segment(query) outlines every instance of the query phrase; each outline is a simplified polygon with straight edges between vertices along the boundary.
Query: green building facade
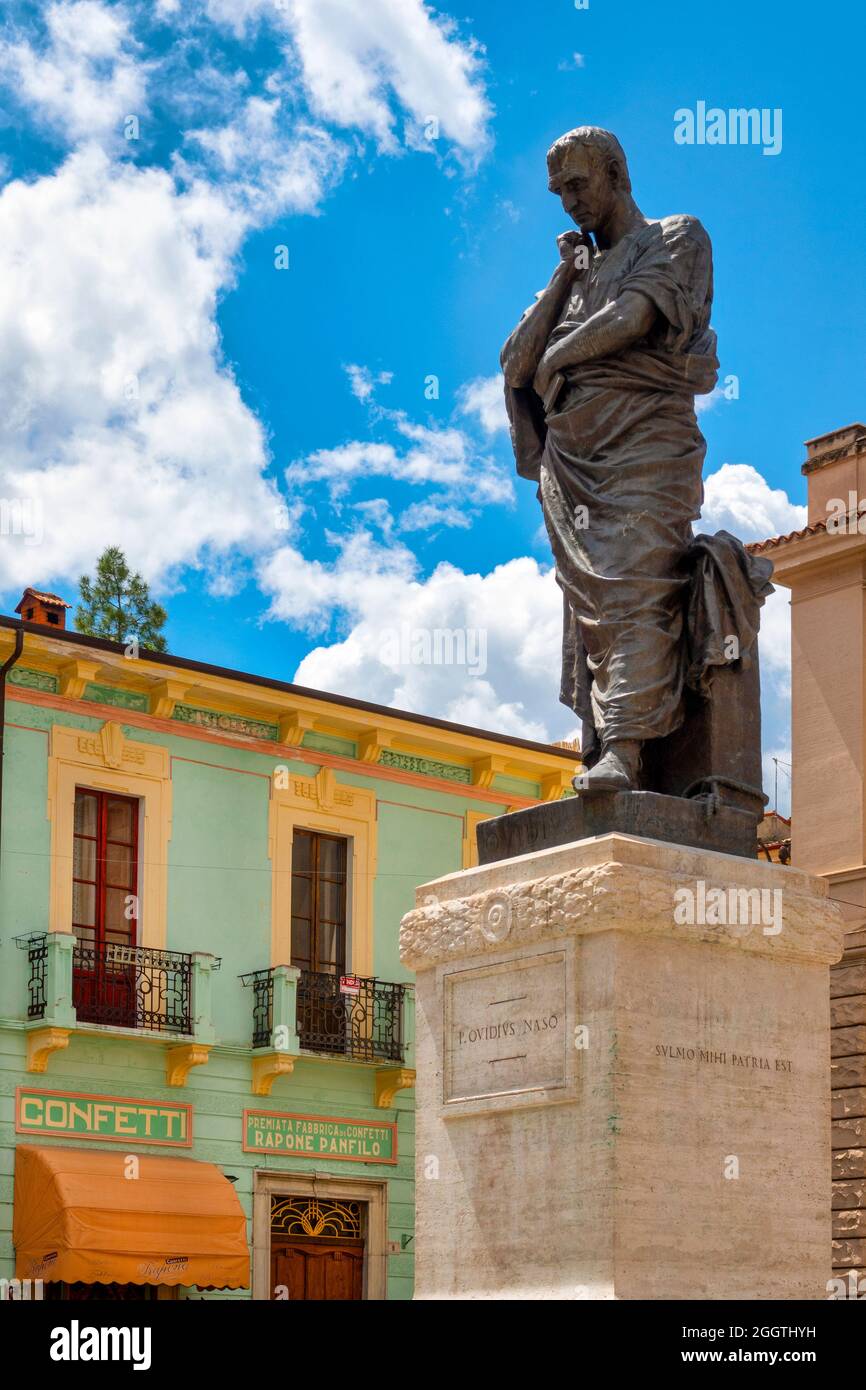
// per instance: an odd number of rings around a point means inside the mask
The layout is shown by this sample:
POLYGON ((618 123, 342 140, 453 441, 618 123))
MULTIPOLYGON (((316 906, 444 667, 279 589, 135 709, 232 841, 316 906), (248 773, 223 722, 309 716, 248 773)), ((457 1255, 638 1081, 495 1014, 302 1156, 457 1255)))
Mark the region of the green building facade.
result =
POLYGON ((46 1297, 411 1298, 413 1259, 413 990, 398 954, 398 927, 417 885, 472 864, 477 821, 564 793, 576 768, 574 751, 514 740, 163 655, 140 653, 66 631, 57 624, 0 619, 0 663, 11 662, 5 678, 0 846, 0 1278, 41 1279, 46 1297), (113 1229, 116 1248, 98 1234, 113 1229), (249 1251, 249 1278, 238 1274, 249 1251))

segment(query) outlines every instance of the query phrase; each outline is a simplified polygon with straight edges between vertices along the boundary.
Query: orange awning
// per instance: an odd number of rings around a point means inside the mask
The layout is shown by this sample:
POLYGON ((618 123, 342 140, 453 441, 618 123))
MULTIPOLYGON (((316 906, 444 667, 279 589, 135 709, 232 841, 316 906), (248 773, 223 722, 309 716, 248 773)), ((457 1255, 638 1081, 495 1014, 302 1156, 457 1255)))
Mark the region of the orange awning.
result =
POLYGON ((21 1146, 16 1151, 13 1229, 17 1277, 74 1282, 184 1285, 211 1288, 241 1288, 249 1286, 249 1256, 244 1213, 233 1187, 215 1165, 175 1156, 151 1156, 82 1148, 21 1146))

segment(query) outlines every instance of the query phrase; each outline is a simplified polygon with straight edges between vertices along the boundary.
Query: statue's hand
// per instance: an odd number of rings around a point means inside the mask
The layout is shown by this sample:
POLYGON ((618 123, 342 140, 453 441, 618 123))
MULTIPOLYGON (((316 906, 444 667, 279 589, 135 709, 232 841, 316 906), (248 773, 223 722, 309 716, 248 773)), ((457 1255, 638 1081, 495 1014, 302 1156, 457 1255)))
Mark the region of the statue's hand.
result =
POLYGON ((593 246, 588 236, 579 231, 569 230, 557 237, 557 243, 562 264, 569 269, 573 278, 581 278, 590 264, 593 253, 593 246))

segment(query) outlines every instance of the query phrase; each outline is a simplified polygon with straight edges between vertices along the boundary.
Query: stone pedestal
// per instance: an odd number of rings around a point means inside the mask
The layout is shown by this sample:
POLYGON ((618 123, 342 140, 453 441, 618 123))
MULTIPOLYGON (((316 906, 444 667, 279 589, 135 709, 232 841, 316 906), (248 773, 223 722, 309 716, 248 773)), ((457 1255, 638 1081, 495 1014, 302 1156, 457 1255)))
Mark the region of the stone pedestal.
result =
POLYGON ((840 916, 822 881, 792 868, 613 833, 464 871, 422 886, 401 930, 401 958, 417 975, 417 1192, 416 1297, 478 1299, 775 1299, 826 1298, 831 1261, 828 965, 841 955, 840 916))

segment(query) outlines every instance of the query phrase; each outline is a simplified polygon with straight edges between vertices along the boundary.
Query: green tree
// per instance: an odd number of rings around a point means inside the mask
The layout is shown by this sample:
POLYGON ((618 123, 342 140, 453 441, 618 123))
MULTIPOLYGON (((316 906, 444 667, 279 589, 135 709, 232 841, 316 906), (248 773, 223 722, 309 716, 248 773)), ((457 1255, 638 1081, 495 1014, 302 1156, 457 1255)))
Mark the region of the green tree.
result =
POLYGON ((124 643, 137 639, 142 646, 158 651, 166 650, 166 641, 161 631, 168 617, 165 608, 150 600, 149 587, 138 573, 131 573, 125 557, 118 546, 107 547, 97 562, 95 580, 84 574, 79 581, 80 603, 76 610, 75 621, 77 630, 85 634, 124 643))

